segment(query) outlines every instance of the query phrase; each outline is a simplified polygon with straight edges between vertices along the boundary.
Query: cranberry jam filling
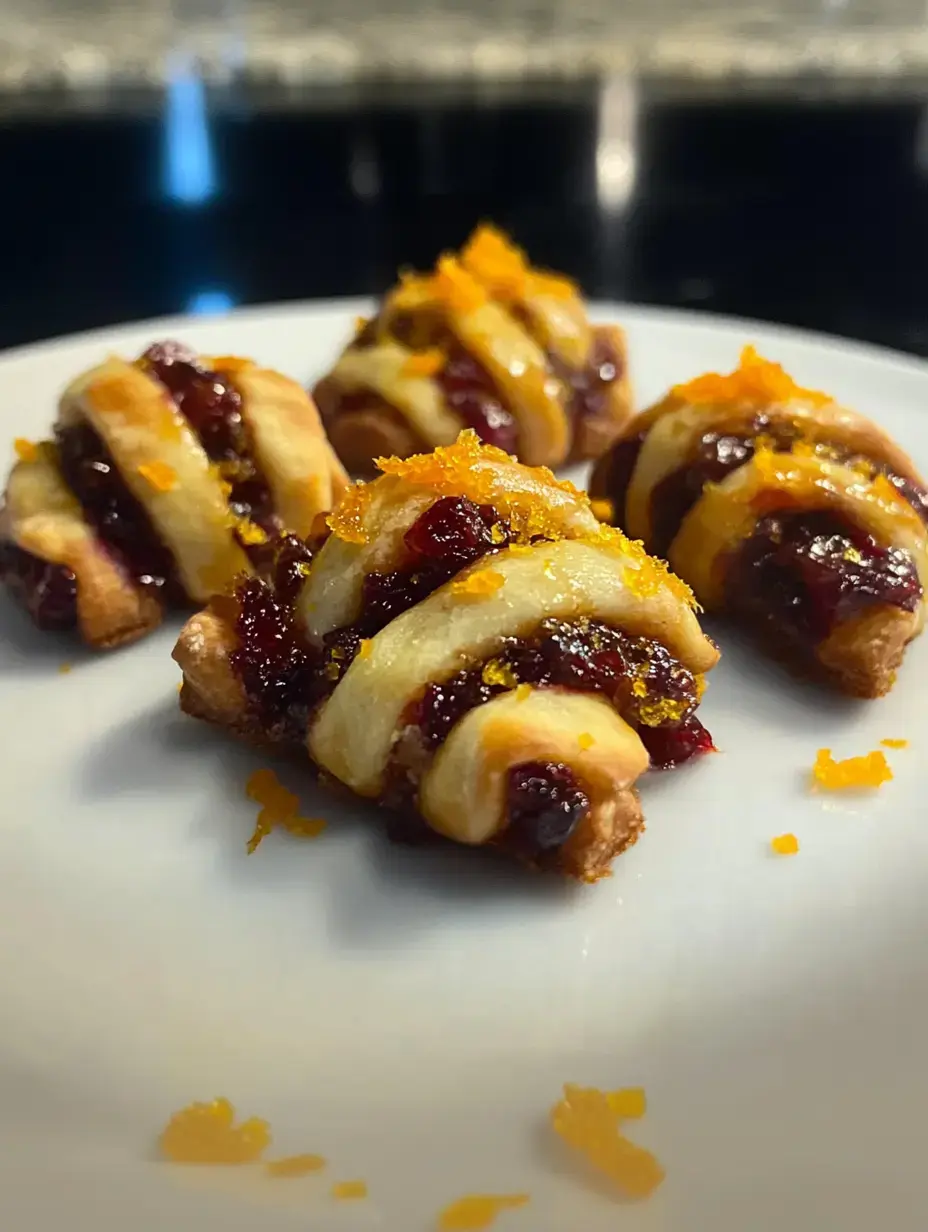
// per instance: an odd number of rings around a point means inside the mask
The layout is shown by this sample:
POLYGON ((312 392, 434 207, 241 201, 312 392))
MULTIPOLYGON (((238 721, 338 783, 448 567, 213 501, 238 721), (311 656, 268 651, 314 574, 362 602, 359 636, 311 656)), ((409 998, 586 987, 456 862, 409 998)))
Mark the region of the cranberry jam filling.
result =
POLYGON ((506 833, 507 845, 531 856, 557 850, 565 843, 589 810, 590 802, 570 769, 562 763, 530 762, 513 767, 509 772, 506 793, 509 824, 506 833))
POLYGON ((594 338, 587 364, 579 369, 566 366, 552 353, 548 354, 549 363, 557 375, 568 387, 571 393, 570 412, 574 419, 595 418, 604 412, 611 385, 621 378, 623 371, 622 359, 606 339, 597 334, 594 338))
POLYGON ((80 422, 56 430, 59 466, 64 479, 109 549, 118 555, 137 584, 158 591, 172 601, 183 601, 183 590, 177 577, 172 556, 162 543, 146 512, 130 492, 103 441, 89 424, 80 422))
POLYGON ((25 551, 10 541, 0 541, 0 578, 22 604, 38 627, 50 631, 66 631, 76 628, 78 620, 76 578, 72 571, 63 566, 47 562, 25 551))
POLYGON ((461 672, 443 683, 432 683, 405 716, 409 728, 401 755, 419 763, 420 751, 431 755, 465 713, 518 683, 601 692, 637 730, 651 755, 650 732, 660 730, 662 736, 654 741, 653 765, 662 768, 681 763, 696 753, 712 747, 708 735, 700 746, 698 733, 705 732, 693 714, 698 704, 698 686, 692 674, 674 659, 663 645, 647 638, 628 635, 596 622, 565 623, 552 620, 544 622, 535 638, 510 638, 491 662, 473 670, 461 672))
POLYGON ((270 491, 254 460, 247 426, 243 418, 241 396, 225 373, 209 370, 194 352, 180 343, 168 341, 151 346, 142 357, 142 364, 146 371, 162 384, 196 433, 210 460, 219 465, 223 476, 232 486, 229 502, 234 513, 252 520, 266 530, 274 531, 279 528, 274 512, 270 491))
POLYGON ((443 390, 448 406, 461 417, 466 427, 472 428, 484 443, 498 447, 511 454, 515 454, 518 446, 517 428, 513 416, 504 404, 489 374, 478 361, 460 347, 450 348, 444 368, 436 376, 436 380, 443 390))
POLYGON ((829 513, 773 513, 759 521, 753 534, 733 556, 727 575, 726 589, 729 608, 746 616, 756 627, 804 652, 812 652, 837 624, 874 605, 889 605, 913 612, 920 602, 922 590, 915 566, 906 552, 881 546, 866 533, 829 513))

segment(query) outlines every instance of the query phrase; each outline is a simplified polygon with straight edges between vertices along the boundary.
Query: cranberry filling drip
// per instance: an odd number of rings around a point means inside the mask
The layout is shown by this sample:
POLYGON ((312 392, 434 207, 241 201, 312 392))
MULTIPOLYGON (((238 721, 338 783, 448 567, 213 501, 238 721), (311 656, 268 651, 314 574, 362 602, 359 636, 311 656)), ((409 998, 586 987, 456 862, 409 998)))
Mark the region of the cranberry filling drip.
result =
POLYGON ((608 340, 595 334, 587 364, 580 369, 568 367, 553 353, 548 355, 549 363, 557 375, 568 387, 571 393, 570 412, 574 419, 592 418, 602 414, 612 385, 621 378, 623 371, 622 360, 608 340))
POLYGON ((638 733, 649 755, 653 768, 667 769, 680 765, 694 757, 714 750, 712 737, 695 715, 690 715, 676 726, 651 727, 639 726, 638 733))
POLYGON ((444 367, 434 378, 442 388, 449 407, 460 416, 467 427, 472 428, 485 443, 496 446, 511 454, 517 452, 518 438, 515 420, 504 404, 491 377, 478 361, 457 345, 450 350, 444 367))
POLYGON ((172 556, 162 543, 145 510, 130 492, 103 441, 88 423, 77 423, 56 430, 59 464, 63 477, 107 546, 116 553, 139 585, 159 591, 172 601, 183 602, 183 590, 177 577, 172 556))
POLYGON ((804 651, 811 651, 840 622, 873 605, 888 605, 914 612, 923 593, 914 564, 906 552, 881 546, 863 531, 826 512, 772 514, 760 520, 753 534, 732 558, 727 580, 728 605, 775 638, 785 639, 804 651))
POLYGON ((150 346, 141 359, 146 370, 164 386, 197 435, 208 457, 222 468, 223 477, 231 484, 230 505, 238 516, 250 518, 267 530, 277 528, 270 491, 253 458, 248 430, 242 415, 241 396, 225 373, 209 370, 193 351, 178 342, 164 342, 150 346))
POLYGON ((406 736, 404 756, 420 760, 414 742, 427 752, 434 752, 463 715, 510 687, 512 680, 537 686, 554 686, 604 693, 627 721, 643 730, 650 727, 676 729, 689 720, 691 733, 666 761, 663 752, 673 741, 655 742, 654 766, 674 765, 711 746, 710 738, 701 748, 693 737, 697 729, 703 730, 693 715, 699 700, 695 677, 672 657, 663 645, 650 639, 628 635, 597 623, 569 624, 547 620, 534 639, 510 639, 495 658, 493 673, 485 667, 461 672, 444 682, 430 684, 421 699, 412 706, 406 719, 415 737, 406 736))
POLYGON ((515 766, 509 771, 506 796, 509 825, 506 834, 509 844, 523 850, 530 855, 555 850, 563 845, 589 810, 590 802, 569 768, 561 763, 531 762, 515 766))
POLYGON ((76 577, 72 571, 63 566, 47 562, 27 552, 10 541, 0 541, 0 578, 24 607, 39 628, 51 631, 67 631, 75 628, 78 621, 76 577))

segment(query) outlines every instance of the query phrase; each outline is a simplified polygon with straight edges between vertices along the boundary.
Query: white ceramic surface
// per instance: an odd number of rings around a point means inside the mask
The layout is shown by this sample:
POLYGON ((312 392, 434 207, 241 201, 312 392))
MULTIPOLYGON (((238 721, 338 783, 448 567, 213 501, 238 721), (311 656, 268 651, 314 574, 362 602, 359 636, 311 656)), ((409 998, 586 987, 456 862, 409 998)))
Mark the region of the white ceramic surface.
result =
MULTIPOLYGON (((244 852, 257 807, 244 796, 245 777, 263 761, 179 714, 171 649, 179 620, 128 651, 93 657, 33 630, 3 598, 0 602, 0 1224, 4 1232, 228 1232, 361 1229, 425 1232, 443 1205, 463 1193, 529 1191, 532 1204, 498 1220, 513 1232, 838 1232, 925 1232, 928 1211, 924 1153, 928 1082, 924 1043, 928 1018, 928 712, 924 704, 928 638, 913 647, 891 697, 854 705, 788 679, 721 632, 724 652, 701 711, 723 752, 643 784, 648 833, 600 886, 575 890, 457 849, 427 852, 391 847, 370 817, 317 795, 297 766, 280 767, 281 777, 332 824, 316 843, 273 835, 251 859, 244 852), (633 1132, 668 1168, 665 1186, 643 1205, 618 1203, 552 1138, 545 1116, 565 1080, 608 1087, 644 1084, 651 1109, 633 1132), (176 1168, 155 1161, 154 1139, 172 1109, 219 1094, 271 1122, 281 1152, 320 1152, 332 1162, 324 1176, 274 1182, 251 1170, 176 1168), (843 756, 870 751, 884 737, 907 737, 911 748, 888 753, 896 778, 873 797, 812 796, 805 785, 818 746, 843 756), (327 1194, 333 1179, 366 1179, 371 1199, 337 1206, 327 1194), (774 858, 768 840, 789 829, 801 839, 798 857, 774 858)), ((628 324, 637 392, 645 402, 671 382, 732 362, 749 339, 808 385, 826 388, 882 422, 928 468, 928 370, 891 354, 747 323, 624 308, 612 312, 628 324)), ((3 440, 46 433, 57 391, 71 375, 113 349, 130 355, 155 338, 175 335, 213 353, 244 352, 305 379, 323 371, 362 304, 251 311, 216 320, 158 322, 43 345, 0 357, 3 440)))

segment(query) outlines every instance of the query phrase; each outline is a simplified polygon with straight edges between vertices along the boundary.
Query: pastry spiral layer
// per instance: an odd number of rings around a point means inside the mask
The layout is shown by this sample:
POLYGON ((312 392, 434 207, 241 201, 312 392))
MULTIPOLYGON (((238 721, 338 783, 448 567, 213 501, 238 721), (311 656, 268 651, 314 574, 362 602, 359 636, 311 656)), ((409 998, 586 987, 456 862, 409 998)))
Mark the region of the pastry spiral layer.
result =
POLYGON ((135 364, 114 357, 76 379, 62 394, 53 439, 36 445, 20 440, 0 513, 0 575, 42 627, 77 629, 91 646, 110 647, 133 641, 158 625, 166 604, 202 603, 259 563, 265 546, 285 530, 302 539, 309 534, 317 516, 329 510, 348 483, 309 397, 295 382, 242 358, 201 358, 175 343, 152 346, 135 364))
POLYGON ((700 630, 688 588, 625 536, 597 523, 587 497, 540 468, 531 470, 467 432, 455 445, 407 459, 380 459, 381 478, 350 489, 327 521, 332 531, 303 570, 285 569, 269 580, 252 579, 187 622, 174 653, 184 673, 183 708, 254 740, 305 745, 315 765, 359 795, 420 819, 424 828, 464 844, 493 844, 531 863, 591 881, 606 872, 612 857, 636 839, 642 823, 635 783, 650 763, 669 767, 712 747, 696 715, 704 673, 716 663, 717 651, 700 630))
POLYGON ((868 698, 889 690, 907 645, 923 628, 928 577, 928 493, 912 461, 878 426, 819 392, 800 388, 783 370, 746 347, 738 369, 727 375, 709 374, 673 389, 663 400, 633 420, 593 473, 592 494, 611 503, 612 520, 668 560, 708 611, 723 610, 759 634, 781 656, 824 677, 846 692, 868 698))
POLYGON ((528 464, 555 466, 566 460, 598 457, 619 432, 632 410, 624 334, 617 326, 591 326, 579 290, 569 280, 530 268, 523 253, 492 227, 480 227, 458 257, 443 255, 431 276, 404 275, 372 321, 360 322, 356 336, 313 392, 334 446, 350 471, 371 475, 378 454, 408 456, 422 450, 451 444, 463 428, 473 428, 483 441, 503 448, 528 464))

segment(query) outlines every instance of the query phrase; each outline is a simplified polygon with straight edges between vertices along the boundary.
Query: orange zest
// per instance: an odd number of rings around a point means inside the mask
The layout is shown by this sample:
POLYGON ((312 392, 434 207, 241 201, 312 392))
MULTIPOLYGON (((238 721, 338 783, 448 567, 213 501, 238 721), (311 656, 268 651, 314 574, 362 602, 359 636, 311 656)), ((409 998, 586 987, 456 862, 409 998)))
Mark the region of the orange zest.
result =
POLYGON ((884 753, 879 749, 864 755, 836 761, 833 757, 830 749, 823 748, 818 751, 812 770, 813 787, 831 791, 873 789, 894 778, 884 753))
POLYGON ((645 1115, 647 1108, 646 1094, 643 1088, 624 1088, 604 1093, 610 1109, 619 1120, 630 1119, 641 1119, 645 1115))
POLYGON ((311 1154, 301 1154, 267 1161, 265 1165, 266 1170, 269 1175, 276 1178, 292 1178, 299 1177, 323 1170, 327 1164, 325 1158, 319 1155, 311 1154))
POLYGON ((483 569, 451 583, 451 592, 456 596, 469 600, 477 600, 485 598, 494 593, 504 585, 505 579, 499 572, 489 569, 483 569))
POLYGON ((249 1164, 259 1160, 271 1142, 270 1128, 267 1121, 254 1117, 235 1125, 235 1110, 226 1098, 218 1098, 209 1103, 194 1103, 174 1114, 160 1136, 159 1145, 162 1155, 171 1162, 190 1164, 249 1164))
POLYGON ((363 1180, 349 1180, 335 1183, 332 1187, 331 1192, 332 1196, 339 1200, 354 1200, 366 1198, 368 1194, 368 1186, 363 1180))
POLYGON ((433 348, 411 354, 404 362, 401 370, 403 376, 412 377, 432 377, 442 370, 445 365, 447 357, 443 351, 437 348, 433 348))
POLYGON ((161 461, 157 460, 152 462, 140 464, 137 469, 140 476, 145 480, 153 490, 162 493, 171 491, 177 486, 177 475, 173 468, 161 461))
POLYGON ((571 298, 577 295, 576 285, 567 277, 533 269, 522 249, 517 246, 499 229, 489 224, 483 224, 476 229, 461 252, 461 263, 473 277, 479 281, 494 298, 504 301, 518 301, 535 295, 563 299, 571 298))
POLYGON ((607 1176, 629 1197, 643 1198, 648 1196, 663 1182, 665 1171, 653 1154, 630 1140, 620 1130, 617 1115, 610 1103, 608 1094, 597 1089, 565 1084, 563 1097, 551 1111, 552 1126, 568 1145, 580 1152, 600 1171, 607 1176))
POLYGON ((887 748, 897 750, 905 749, 909 747, 909 741, 906 739, 890 738, 886 738, 880 741, 881 745, 887 748))
POLYGON ((485 665, 481 674, 482 682, 490 686, 500 686, 507 689, 515 689, 519 683, 516 674, 510 665, 497 659, 491 659, 485 665))
POLYGON ((456 315, 465 315, 477 310, 487 301, 487 290, 463 266, 457 258, 451 254, 444 254, 439 258, 435 272, 430 281, 429 288, 435 299, 446 306, 456 315))
POLYGON ((253 854, 262 841, 276 828, 283 828, 295 836, 311 838, 318 837, 326 827, 325 821, 319 818, 307 819, 299 816, 299 801, 297 796, 285 788, 279 781, 275 772, 270 769, 259 769, 250 776, 246 785, 246 794, 262 806, 257 819, 255 829, 247 845, 248 854, 253 854))
POLYGON ((586 751, 593 747, 595 743, 595 738, 588 732, 582 732, 578 737, 578 745, 581 751, 586 751))
POLYGON ((601 522, 610 523, 614 516, 614 505, 612 501, 608 499, 594 499, 591 503, 592 512, 601 522))
POLYGON ((708 373, 688 382, 674 386, 671 391, 673 397, 691 403, 746 403, 760 406, 799 400, 815 405, 823 405, 833 401, 828 394, 799 386, 784 370, 781 365, 762 358, 753 346, 743 347, 738 368, 728 374, 708 373))
POLYGON ((33 462, 39 457, 39 446, 25 438, 16 438, 13 443, 14 451, 20 461, 27 462, 33 462))
POLYGON ((773 838, 770 845, 772 850, 775 854, 783 856, 797 854, 799 850, 799 844, 798 840, 794 834, 788 833, 773 838))
POLYGON ((525 1206, 529 1201, 529 1195, 524 1193, 495 1195, 467 1195, 451 1203, 440 1212, 437 1226, 440 1232, 479 1232, 490 1227, 495 1221, 498 1214, 507 1209, 515 1209, 525 1206))

